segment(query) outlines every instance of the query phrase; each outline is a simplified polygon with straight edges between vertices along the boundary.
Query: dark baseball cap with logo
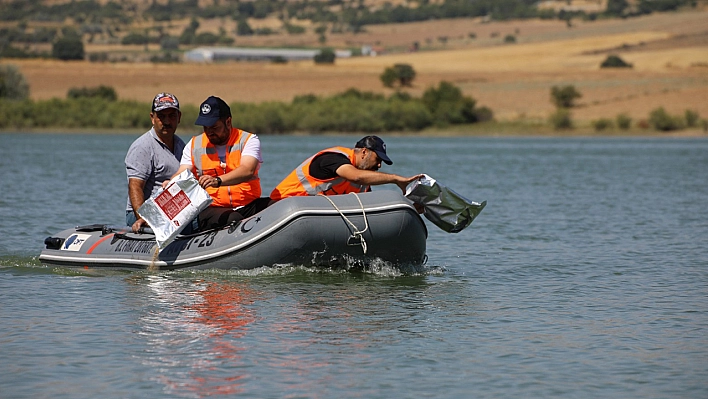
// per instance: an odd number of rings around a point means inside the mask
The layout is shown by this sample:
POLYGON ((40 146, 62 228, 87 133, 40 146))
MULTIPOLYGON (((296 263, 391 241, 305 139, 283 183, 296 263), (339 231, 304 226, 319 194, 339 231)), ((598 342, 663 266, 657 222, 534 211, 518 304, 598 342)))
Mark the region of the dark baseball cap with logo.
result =
POLYGON ((152 111, 155 112, 170 108, 173 108, 179 110, 179 102, 177 98, 172 94, 163 92, 156 95, 153 100, 152 107, 152 111))
POLYGON ((195 122, 195 125, 205 126, 209 127, 215 125, 220 118, 226 118, 232 116, 230 108, 227 103, 220 98, 215 96, 210 96, 200 105, 198 118, 195 122))
POLYGON ((358 141, 355 146, 357 148, 365 148, 375 152, 386 164, 390 165, 394 164, 387 155, 386 152, 386 146, 383 140, 377 136, 367 136, 358 141))

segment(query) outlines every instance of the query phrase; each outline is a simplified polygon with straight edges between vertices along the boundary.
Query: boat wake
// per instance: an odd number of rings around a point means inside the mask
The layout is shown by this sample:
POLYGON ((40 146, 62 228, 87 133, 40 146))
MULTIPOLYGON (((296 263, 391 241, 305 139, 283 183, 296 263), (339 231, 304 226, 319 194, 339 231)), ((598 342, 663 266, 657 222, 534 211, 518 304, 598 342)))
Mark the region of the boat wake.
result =
POLYGON ((192 276, 207 275, 228 277, 241 277, 256 276, 260 277, 317 274, 340 275, 338 274, 365 275, 393 278, 397 277, 441 275, 445 272, 445 268, 441 266, 433 266, 422 264, 396 264, 377 258, 365 261, 346 256, 333 258, 323 266, 321 260, 317 258, 318 254, 314 252, 312 261, 319 261, 318 266, 301 264, 278 264, 271 266, 264 266, 246 270, 236 269, 214 269, 162 270, 149 268, 142 270, 137 270, 87 267, 83 268, 44 265, 35 257, 13 257, 0 260, 0 269, 22 273, 42 273, 69 276, 159 275, 192 276))
POLYGON ((183 275, 202 275, 206 274, 230 277, 259 276, 257 277, 317 274, 327 274, 331 275, 350 274, 372 275, 378 277, 394 277, 437 275, 444 272, 444 268, 435 266, 429 266, 417 264, 394 264, 377 258, 365 262, 359 259, 348 257, 334 259, 324 266, 320 263, 316 266, 300 264, 279 264, 271 266, 265 266, 246 270, 236 269, 178 270, 164 273, 183 275))

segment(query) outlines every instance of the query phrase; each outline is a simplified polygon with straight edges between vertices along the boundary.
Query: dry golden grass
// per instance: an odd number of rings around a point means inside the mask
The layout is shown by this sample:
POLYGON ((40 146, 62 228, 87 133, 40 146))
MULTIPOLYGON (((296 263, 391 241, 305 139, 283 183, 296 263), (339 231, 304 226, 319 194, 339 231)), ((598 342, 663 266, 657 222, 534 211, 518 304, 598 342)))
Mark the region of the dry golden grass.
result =
POLYGON ((580 10, 587 12, 601 12, 605 10, 607 6, 607 0, 547 0, 539 2, 538 7, 542 9, 552 9, 556 11, 565 10, 573 11, 580 10))
MULTIPOLYGON (((359 57, 339 61, 343 66, 372 68, 380 70, 393 63, 411 63, 418 73, 451 72, 535 72, 539 73, 569 70, 596 70, 606 55, 585 55, 581 53, 594 50, 668 38, 668 34, 660 32, 638 32, 622 34, 545 42, 458 50, 448 50, 392 55, 386 57, 368 58, 359 57)), ((637 68, 653 67, 653 65, 638 65, 637 68)))
MULTIPOLYGON (((0 62, 17 64, 30 83, 32 99, 64 98, 70 87, 114 86, 121 98, 148 102, 158 91, 174 92, 183 103, 198 104, 209 95, 218 95, 231 102, 290 101, 294 96, 309 93, 329 95, 354 87, 360 90, 390 93, 390 89, 384 89, 378 77, 385 67, 398 63, 410 63, 418 73, 414 87, 405 90, 416 96, 442 80, 453 82, 481 104, 490 107, 499 120, 526 120, 545 119, 553 110, 549 94, 553 85, 574 85, 583 95, 572 115, 582 124, 601 117, 613 118, 623 111, 636 119, 646 118, 652 109, 663 105, 671 113, 682 113, 687 109, 697 110, 703 118, 708 117, 708 48, 703 40, 681 40, 685 35, 707 35, 708 12, 688 12, 655 15, 632 19, 577 23, 570 29, 558 21, 512 21, 483 24, 476 20, 431 21, 418 23, 368 27, 367 33, 332 36, 330 40, 343 46, 366 43, 405 47, 414 41, 436 50, 337 60, 334 66, 319 66, 309 62, 279 65, 262 63, 186 64, 112 63, 105 64, 32 60, 4 60, 0 62), (635 68, 622 70, 602 70, 599 65, 609 53, 617 53, 635 68), (505 34, 516 34, 518 43, 506 45, 500 44, 505 34), (442 36, 450 38, 444 46, 435 39, 442 36), (467 34, 474 31, 477 37, 473 39, 467 34)), ((315 44, 316 36, 300 35, 282 39, 281 45, 300 40, 303 45, 315 44)), ((273 44, 278 37, 251 37, 249 42, 238 41, 237 45, 273 44)))

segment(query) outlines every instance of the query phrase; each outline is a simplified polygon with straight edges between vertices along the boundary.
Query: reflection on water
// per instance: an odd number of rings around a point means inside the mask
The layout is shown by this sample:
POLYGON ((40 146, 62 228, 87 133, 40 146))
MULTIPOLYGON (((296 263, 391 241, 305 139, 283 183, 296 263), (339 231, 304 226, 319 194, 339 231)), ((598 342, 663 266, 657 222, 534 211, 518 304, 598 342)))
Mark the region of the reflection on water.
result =
POLYGON ((152 379, 164 385, 166 393, 179 396, 196 397, 219 395, 230 395, 242 392, 241 386, 245 371, 240 365, 241 357, 240 353, 246 349, 240 344, 240 340, 246 333, 248 325, 254 321, 254 316, 249 306, 253 304, 258 295, 243 284, 200 280, 178 280, 165 276, 152 275, 136 280, 135 289, 147 288, 151 292, 138 295, 152 302, 141 315, 139 322, 139 332, 148 342, 148 350, 143 361, 156 371, 152 379))
POLYGON ((356 384, 361 371, 382 366, 388 360, 378 355, 380 349, 389 345, 405 346, 406 335, 418 336, 425 331, 429 311, 435 311, 435 305, 425 297, 431 287, 424 276, 408 276, 395 279, 362 273, 318 272, 288 269, 287 273, 276 275, 234 277, 220 271, 128 276, 132 305, 138 308, 137 333, 147 349, 137 353, 138 360, 152 371, 149 380, 159 383, 166 395, 184 397, 250 394, 264 382, 279 386, 281 391, 305 395, 322 390, 322 384, 328 384, 333 395, 338 389, 356 384), (349 364, 349 371, 338 366, 345 361, 349 364))

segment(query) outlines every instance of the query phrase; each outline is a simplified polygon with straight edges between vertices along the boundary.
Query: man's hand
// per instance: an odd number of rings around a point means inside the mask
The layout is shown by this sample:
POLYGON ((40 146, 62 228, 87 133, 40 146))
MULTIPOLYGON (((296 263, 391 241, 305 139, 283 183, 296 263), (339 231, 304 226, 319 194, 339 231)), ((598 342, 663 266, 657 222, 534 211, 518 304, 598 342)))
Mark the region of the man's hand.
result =
POLYGON ((147 223, 144 219, 140 218, 136 220, 132 226, 132 230, 134 233, 138 233, 141 227, 147 224, 147 223))
POLYGON ((404 179, 401 181, 397 181, 396 183, 402 191, 405 194, 407 186, 412 182, 422 178, 424 177, 424 174, 420 174, 406 178, 402 178, 404 179))
POLYGON ((217 188, 221 185, 220 182, 220 178, 215 176, 205 175, 203 175, 199 177, 198 181, 201 187, 205 189, 209 187, 212 187, 217 188))

